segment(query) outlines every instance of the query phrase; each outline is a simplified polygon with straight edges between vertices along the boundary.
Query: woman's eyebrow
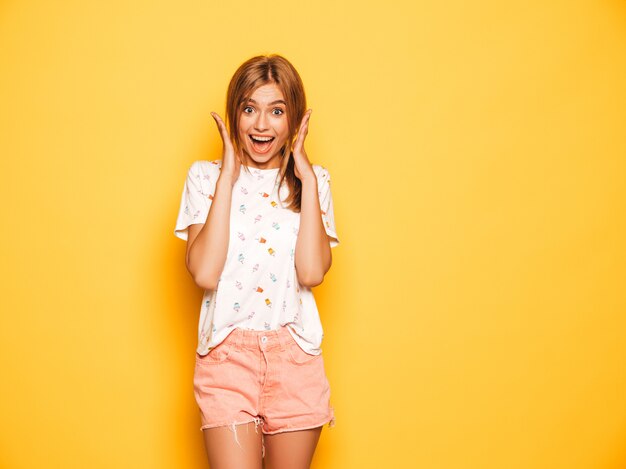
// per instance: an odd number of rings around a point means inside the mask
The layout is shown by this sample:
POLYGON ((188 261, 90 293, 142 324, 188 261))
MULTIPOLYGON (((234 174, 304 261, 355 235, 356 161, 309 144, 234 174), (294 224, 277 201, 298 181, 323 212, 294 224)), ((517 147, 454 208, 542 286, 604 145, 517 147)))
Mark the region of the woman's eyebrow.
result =
MULTIPOLYGON (((270 103, 268 104, 271 105, 281 103, 285 105, 286 105, 286 102, 282 100, 277 100, 270 103)), ((247 100, 256 104, 257 103, 254 99, 250 98, 247 100)))

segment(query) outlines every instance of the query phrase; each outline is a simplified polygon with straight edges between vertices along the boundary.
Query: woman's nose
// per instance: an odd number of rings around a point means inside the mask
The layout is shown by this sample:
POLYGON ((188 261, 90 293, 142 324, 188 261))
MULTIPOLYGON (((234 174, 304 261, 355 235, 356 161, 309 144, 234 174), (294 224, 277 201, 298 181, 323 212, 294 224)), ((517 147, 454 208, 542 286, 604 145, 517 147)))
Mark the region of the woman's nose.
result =
POLYGON ((264 112, 260 112, 256 115, 258 116, 255 123, 255 129, 258 131, 263 131, 268 130, 267 123, 267 117, 265 113, 264 112))

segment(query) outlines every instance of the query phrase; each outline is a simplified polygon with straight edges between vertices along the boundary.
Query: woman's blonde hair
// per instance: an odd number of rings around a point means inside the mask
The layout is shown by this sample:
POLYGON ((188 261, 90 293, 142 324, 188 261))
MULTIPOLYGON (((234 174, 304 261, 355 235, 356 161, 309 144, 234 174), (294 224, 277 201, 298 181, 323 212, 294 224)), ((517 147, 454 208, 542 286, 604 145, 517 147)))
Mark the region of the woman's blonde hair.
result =
MULTIPOLYGON (((289 190, 289 194, 284 202, 286 207, 295 212, 300 212, 302 187, 301 182, 295 175, 292 148, 296 138, 300 123, 306 111, 306 98, 303 83, 297 71, 288 60, 277 54, 254 56, 241 64, 232 77, 228 87, 226 101, 226 119, 231 139, 236 155, 243 154, 238 129, 241 114, 253 92, 259 87, 268 84, 276 84, 283 94, 286 104, 286 116, 288 124, 288 136, 284 146, 280 150, 279 189, 285 181, 289 190)), ((241 161, 244 165, 249 166, 249 161, 241 161)))

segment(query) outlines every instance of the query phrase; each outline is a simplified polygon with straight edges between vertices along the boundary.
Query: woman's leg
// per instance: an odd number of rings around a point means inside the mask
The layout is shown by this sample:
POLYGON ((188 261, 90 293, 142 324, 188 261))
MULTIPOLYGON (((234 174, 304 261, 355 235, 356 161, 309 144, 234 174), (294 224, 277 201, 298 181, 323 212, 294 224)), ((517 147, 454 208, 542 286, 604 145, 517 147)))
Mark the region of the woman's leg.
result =
POLYGON ((264 435, 265 447, 265 469, 309 469, 323 426, 311 429, 295 431, 290 431, 269 435, 264 435))
POLYGON ((232 426, 224 426, 206 429, 203 430, 206 452, 211 469, 262 469, 262 433, 260 429, 255 428, 255 421, 249 423, 232 426))

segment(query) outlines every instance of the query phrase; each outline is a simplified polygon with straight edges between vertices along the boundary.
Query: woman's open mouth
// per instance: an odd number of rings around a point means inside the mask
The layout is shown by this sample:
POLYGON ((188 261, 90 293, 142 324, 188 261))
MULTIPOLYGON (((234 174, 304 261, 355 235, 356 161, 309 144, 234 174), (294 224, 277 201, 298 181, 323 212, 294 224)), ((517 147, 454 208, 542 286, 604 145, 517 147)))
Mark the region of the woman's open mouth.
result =
POLYGON ((248 135, 252 143, 252 146, 255 152, 261 154, 267 153, 272 145, 272 144, 276 137, 262 136, 258 136, 248 135))

